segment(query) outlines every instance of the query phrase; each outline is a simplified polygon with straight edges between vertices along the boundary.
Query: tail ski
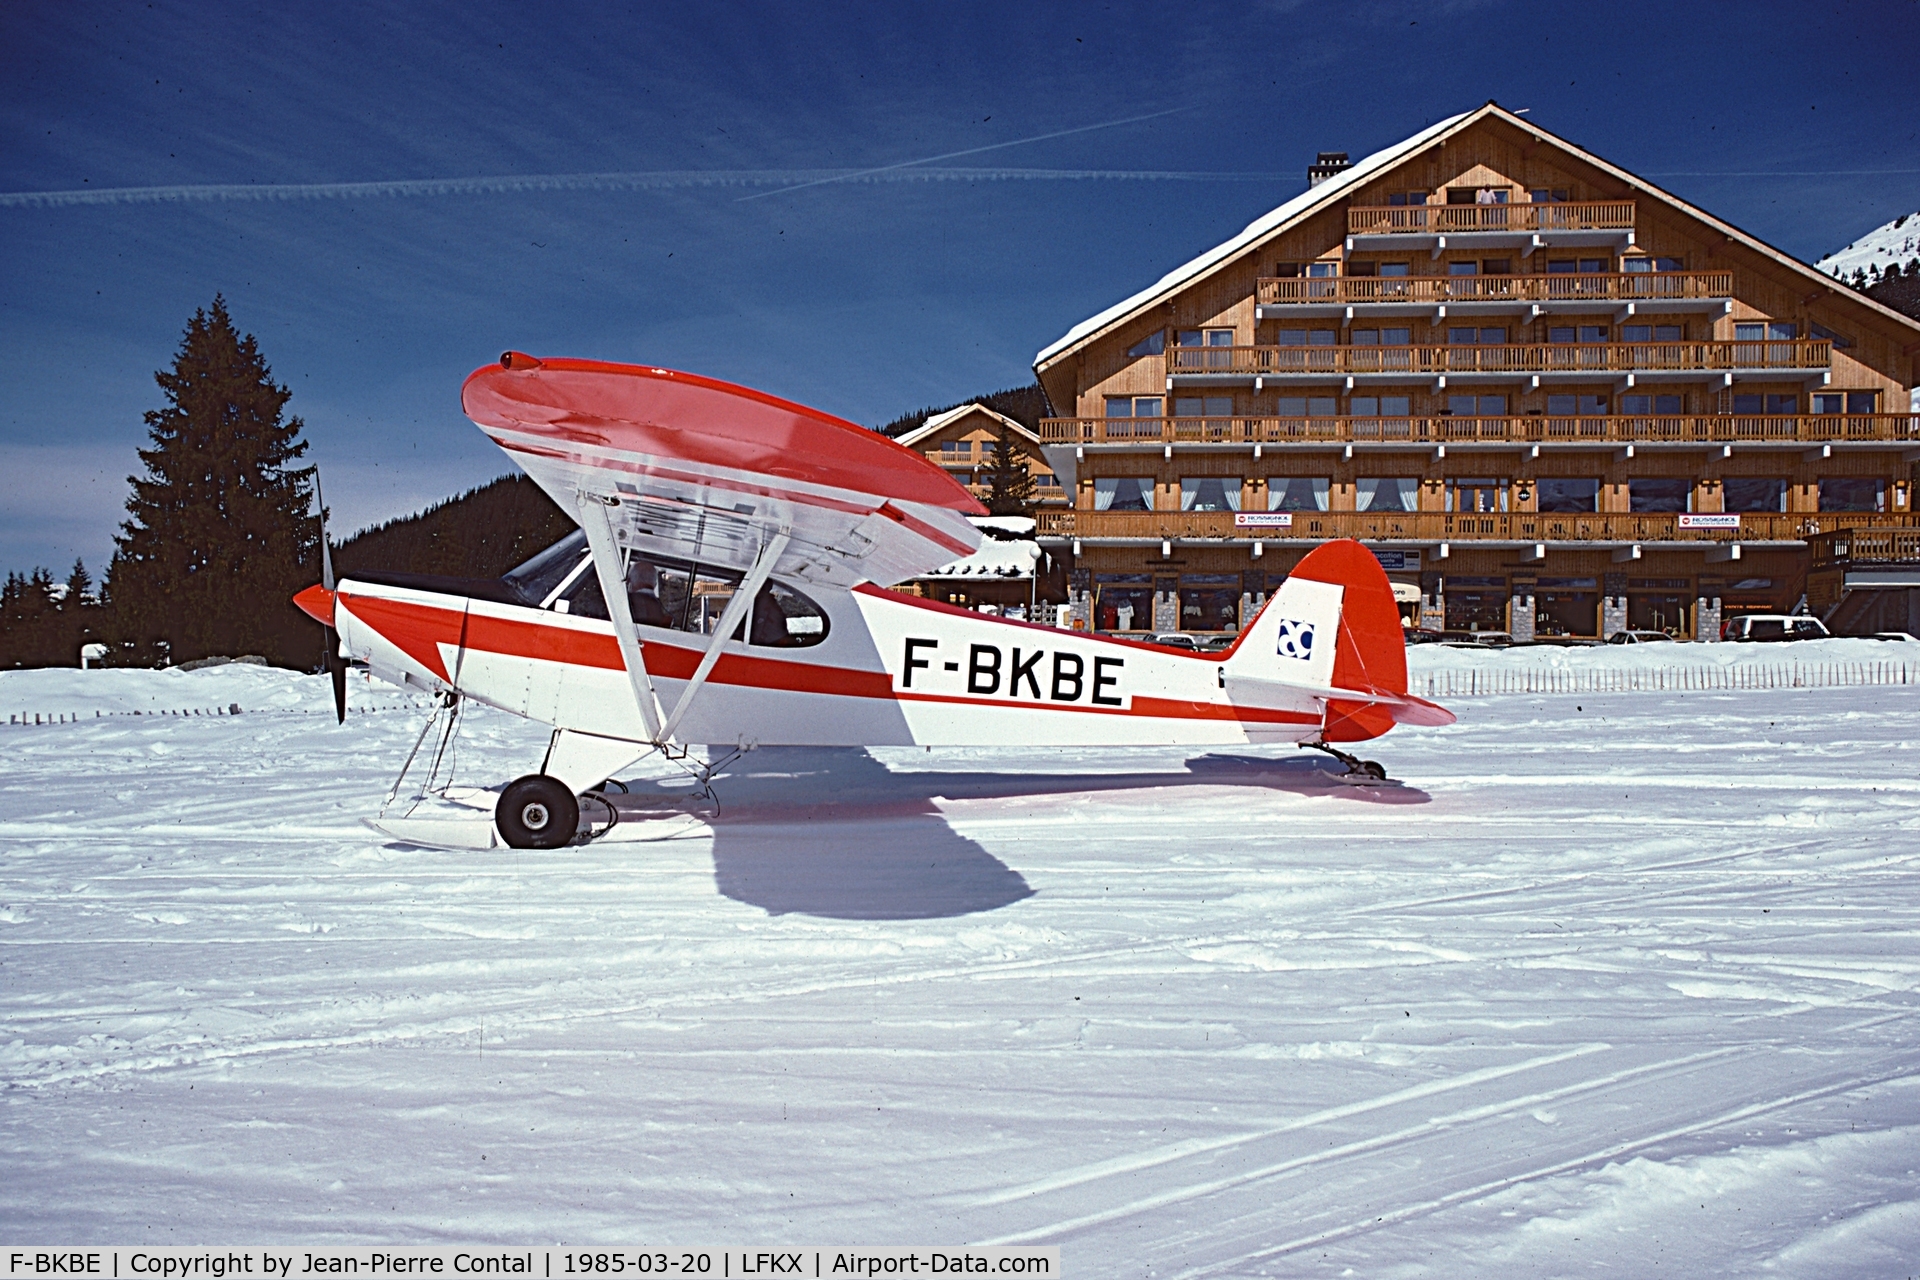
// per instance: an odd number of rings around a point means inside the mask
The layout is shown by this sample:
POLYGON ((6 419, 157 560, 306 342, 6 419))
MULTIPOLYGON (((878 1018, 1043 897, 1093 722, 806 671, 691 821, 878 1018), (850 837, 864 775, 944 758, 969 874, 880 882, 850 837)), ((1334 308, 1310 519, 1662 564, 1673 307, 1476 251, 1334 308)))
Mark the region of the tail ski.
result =
POLYGON ((1324 717, 1318 741, 1359 741, 1377 737, 1397 723, 1444 725, 1455 719, 1446 709, 1408 694, 1404 636, 1392 587, 1377 559, 1358 541, 1343 539, 1322 544, 1300 562, 1239 640, 1223 664, 1222 679, 1232 701, 1255 705, 1271 699, 1261 692, 1278 685, 1308 692, 1323 699, 1324 717))

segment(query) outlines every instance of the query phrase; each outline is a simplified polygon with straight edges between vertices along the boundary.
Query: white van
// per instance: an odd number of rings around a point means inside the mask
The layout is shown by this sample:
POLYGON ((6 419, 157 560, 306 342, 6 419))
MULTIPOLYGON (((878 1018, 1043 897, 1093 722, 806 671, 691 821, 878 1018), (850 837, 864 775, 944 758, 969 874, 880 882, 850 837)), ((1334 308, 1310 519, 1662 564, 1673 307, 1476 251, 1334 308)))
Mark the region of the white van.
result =
POLYGON ((1808 616, 1765 614, 1745 614, 1726 620, 1722 628, 1722 640, 1734 642, 1780 642, 1830 638, 1830 632, 1819 619, 1808 616))

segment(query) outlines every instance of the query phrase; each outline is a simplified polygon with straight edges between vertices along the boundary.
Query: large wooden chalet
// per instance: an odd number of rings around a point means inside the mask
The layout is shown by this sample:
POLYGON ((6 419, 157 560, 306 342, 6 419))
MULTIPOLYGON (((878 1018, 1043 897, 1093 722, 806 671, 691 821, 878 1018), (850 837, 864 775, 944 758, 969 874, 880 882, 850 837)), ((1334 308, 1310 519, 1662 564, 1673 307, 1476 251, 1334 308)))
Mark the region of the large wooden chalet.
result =
POLYGON ((1387 566, 1409 622, 1435 629, 1592 637, 1636 627, 1714 639, 1724 615, 1790 609, 1806 592, 1809 536, 1848 527, 1912 528, 1911 462, 1920 457, 1920 421, 1911 410, 1920 325, 1638 177, 1489 102, 1353 164, 1323 154, 1307 191, 1133 297, 1078 325, 1036 357, 1036 371, 1057 413, 1039 432, 1071 507, 1041 512, 1041 535, 1072 551, 1071 599, 1077 624, 1103 630, 1233 630, 1315 543, 1338 536, 1363 539, 1387 566))

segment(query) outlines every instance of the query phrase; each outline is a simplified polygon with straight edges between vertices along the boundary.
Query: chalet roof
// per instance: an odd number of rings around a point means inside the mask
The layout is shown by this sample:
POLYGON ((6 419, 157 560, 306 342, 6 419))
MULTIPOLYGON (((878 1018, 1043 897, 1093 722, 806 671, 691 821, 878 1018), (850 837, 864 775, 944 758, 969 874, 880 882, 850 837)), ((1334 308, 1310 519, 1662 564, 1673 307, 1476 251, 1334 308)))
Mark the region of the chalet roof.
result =
POLYGON ((1856 292, 1830 276, 1635 175, 1490 102, 1480 108, 1445 119, 1396 144, 1372 154, 1260 217, 1236 236, 1168 273, 1153 285, 1077 325, 1036 355, 1034 363, 1037 369, 1102 332, 1163 301, 1268 236, 1323 209, 1425 147, 1492 116, 1565 151, 1617 179, 1635 191, 1664 202, 1709 225, 1732 240, 1796 272, 1812 283, 1918 332, 1920 323, 1885 305, 1856 292))
POLYGON ((910 449, 962 418, 974 412, 982 413, 1008 428, 1016 436, 1037 447, 1041 442, 1036 434, 1018 422, 979 403, 970 403, 930 417, 920 427, 897 438, 897 443, 910 449))

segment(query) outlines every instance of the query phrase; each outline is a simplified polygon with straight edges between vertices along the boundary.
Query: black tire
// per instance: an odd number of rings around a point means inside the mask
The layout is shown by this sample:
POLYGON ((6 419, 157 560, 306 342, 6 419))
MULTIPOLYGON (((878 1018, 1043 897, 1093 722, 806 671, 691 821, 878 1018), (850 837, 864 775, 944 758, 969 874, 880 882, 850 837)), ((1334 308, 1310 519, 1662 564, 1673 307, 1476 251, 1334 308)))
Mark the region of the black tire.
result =
POLYGON ((579 818, 578 800, 564 784, 549 776, 536 774, 520 777, 505 787, 496 806, 495 823, 502 837, 510 847, 526 849, 555 849, 566 845, 577 834, 579 818))

